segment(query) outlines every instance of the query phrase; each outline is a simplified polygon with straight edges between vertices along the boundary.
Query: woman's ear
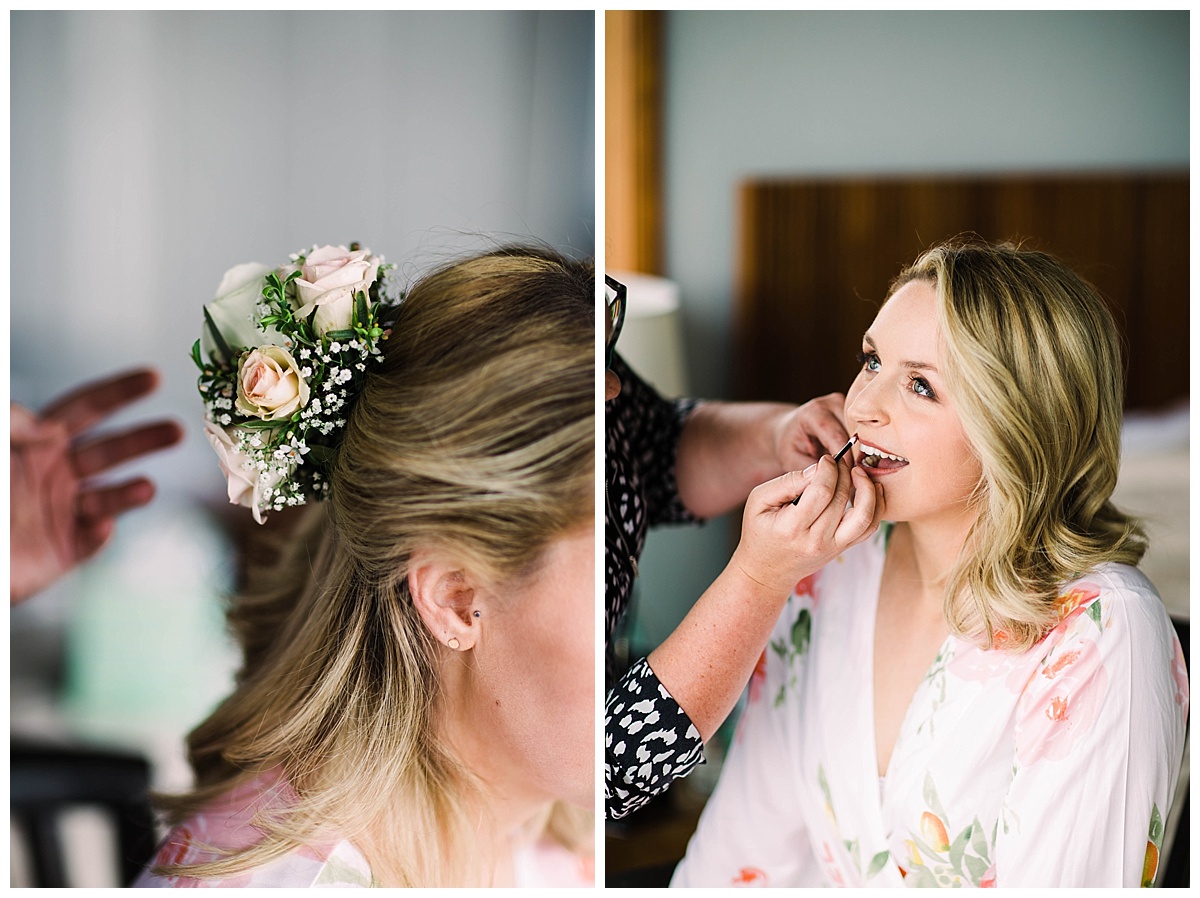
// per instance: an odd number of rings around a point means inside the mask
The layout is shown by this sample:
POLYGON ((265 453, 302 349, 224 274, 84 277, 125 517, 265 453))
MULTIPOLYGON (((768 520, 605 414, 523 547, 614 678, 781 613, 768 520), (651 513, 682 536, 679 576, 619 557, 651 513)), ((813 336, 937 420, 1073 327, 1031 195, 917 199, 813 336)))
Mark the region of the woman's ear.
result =
POLYGON ((422 620, 437 641, 455 651, 465 651, 474 647, 478 633, 475 610, 476 588, 471 576, 462 565, 441 554, 418 552, 411 560, 408 575, 409 590, 416 609, 422 620))

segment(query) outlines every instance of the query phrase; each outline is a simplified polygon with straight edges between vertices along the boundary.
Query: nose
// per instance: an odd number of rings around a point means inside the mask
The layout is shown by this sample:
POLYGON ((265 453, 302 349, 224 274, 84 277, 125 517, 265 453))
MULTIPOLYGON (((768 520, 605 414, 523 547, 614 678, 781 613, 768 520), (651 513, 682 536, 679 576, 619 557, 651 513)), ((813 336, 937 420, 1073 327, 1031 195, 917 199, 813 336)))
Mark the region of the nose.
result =
POLYGON ((883 385, 883 378, 877 375, 871 379, 860 374, 855 383, 848 392, 845 414, 848 425, 887 424, 888 415, 882 395, 883 385))

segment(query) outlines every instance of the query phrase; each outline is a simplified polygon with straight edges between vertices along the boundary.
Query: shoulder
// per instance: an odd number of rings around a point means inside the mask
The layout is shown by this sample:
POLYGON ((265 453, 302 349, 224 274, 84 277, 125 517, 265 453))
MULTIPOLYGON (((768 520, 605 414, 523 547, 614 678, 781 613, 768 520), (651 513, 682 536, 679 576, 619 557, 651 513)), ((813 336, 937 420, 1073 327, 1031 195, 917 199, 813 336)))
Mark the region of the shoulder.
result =
POLYGON ((1106 563, 1063 585, 1056 601, 1061 618, 1059 624, 1024 656, 1031 663, 1018 665, 1023 676, 1016 734, 1017 758, 1025 764, 1044 759, 1060 760, 1071 754, 1075 745, 1092 731, 1112 733, 1114 727, 1125 727, 1128 732, 1157 739, 1181 737, 1188 699, 1186 670, 1171 621, 1154 586, 1136 567, 1106 563))
POLYGON ((1110 563, 1101 565, 1067 583, 1060 589, 1056 604, 1062 620, 1054 633, 1067 633, 1087 627, 1085 619, 1090 620, 1099 636, 1109 643, 1128 643, 1133 646, 1155 643, 1170 643, 1174 637, 1174 630, 1168 613, 1158 592, 1148 578, 1136 567, 1125 564, 1110 563))
POLYGON ((519 888, 564 887, 593 888, 595 884, 595 865, 593 856, 578 854, 544 836, 535 843, 518 850, 514 859, 516 883, 519 888))
POLYGON ((315 845, 300 845, 280 856, 247 870, 225 876, 199 878, 182 875, 163 876, 152 871, 160 865, 197 865, 220 860, 256 845, 266 834, 253 823, 257 815, 275 808, 284 807, 294 799, 293 791, 277 772, 269 772, 236 787, 209 807, 173 828, 164 839, 150 865, 135 882, 136 887, 292 887, 369 886, 372 881, 370 869, 362 855, 348 842, 334 838, 315 845))

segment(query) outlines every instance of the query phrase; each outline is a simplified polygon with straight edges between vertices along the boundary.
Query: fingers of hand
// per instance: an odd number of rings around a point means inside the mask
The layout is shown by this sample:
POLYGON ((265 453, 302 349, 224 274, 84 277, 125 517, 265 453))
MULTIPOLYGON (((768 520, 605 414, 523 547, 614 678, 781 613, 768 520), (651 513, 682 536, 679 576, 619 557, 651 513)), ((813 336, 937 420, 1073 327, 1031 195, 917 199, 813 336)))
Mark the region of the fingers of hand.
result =
POLYGON ((78 476, 85 478, 101 472, 142 455, 162 449, 175 444, 182 438, 182 431, 177 423, 166 421, 160 421, 83 443, 73 449, 73 463, 78 476))
POLYGON ((833 393, 810 401, 805 408, 812 407, 809 417, 810 433, 829 453, 834 453, 843 446, 849 437, 843 416, 845 399, 842 393, 833 393))
POLYGON ((80 526, 79 530, 88 530, 99 520, 106 519, 110 521, 117 516, 131 509, 143 506, 151 501, 155 492, 153 484, 145 478, 138 479, 111 486, 82 490, 76 499, 76 513, 79 520, 89 523, 80 526))
POLYGON ((795 519, 796 526, 807 530, 829 506, 834 497, 839 477, 838 465, 834 464, 829 456, 824 456, 808 472, 808 482, 802 487, 796 507, 797 512, 795 519))
POLYGON ((864 473, 856 470, 853 474, 854 484, 854 502, 839 523, 834 536, 835 542, 845 549, 869 537, 880 524, 880 517, 883 512, 882 489, 864 473))
POLYGON ((115 530, 115 521, 110 516, 85 522, 75 529, 75 556, 78 561, 86 560, 96 554, 111 538, 115 530))
POLYGON ((77 434, 110 415, 117 410, 147 395, 157 387, 159 380, 157 373, 150 369, 137 369, 99 381, 86 384, 57 399, 43 412, 42 417, 63 422, 71 434, 77 434))

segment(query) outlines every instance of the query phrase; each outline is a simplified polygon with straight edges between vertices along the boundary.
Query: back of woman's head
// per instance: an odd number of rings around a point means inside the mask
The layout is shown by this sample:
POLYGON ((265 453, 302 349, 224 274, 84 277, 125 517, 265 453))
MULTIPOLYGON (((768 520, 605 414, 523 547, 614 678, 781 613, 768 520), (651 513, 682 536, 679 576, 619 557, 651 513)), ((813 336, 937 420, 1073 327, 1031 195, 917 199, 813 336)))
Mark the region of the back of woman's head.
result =
POLYGON ((980 458, 983 473, 978 496, 980 516, 950 585, 948 605, 951 626, 964 635, 1014 648, 1027 648, 1056 622, 1055 593, 1060 584, 1107 560, 1137 564, 1146 543, 1137 525, 1109 502, 1118 477, 1123 399, 1123 370, 1118 333, 1112 315, 1093 288, 1051 255, 1010 245, 957 241, 928 250, 894 282, 891 293, 914 278, 932 282, 937 292, 945 374, 968 438, 980 458))
POLYGON ((242 776, 281 766, 299 799, 291 811, 271 819, 265 843, 235 859, 190 874, 220 873, 268 860, 330 826, 346 837, 380 838, 378 821, 400 816, 407 830, 381 849, 407 858, 401 878, 413 885, 455 881, 446 857, 456 843, 461 792, 471 781, 437 737, 433 715, 440 689, 436 648, 409 595, 408 566, 416 551, 443 550, 479 576, 503 582, 529 575, 552 540, 591 520, 594 494, 594 271, 590 262, 573 261, 546 250, 515 246, 451 264, 419 281, 401 303, 378 368, 372 370, 350 413, 332 472, 330 497, 272 570, 256 576, 229 613, 246 655, 237 690, 188 740, 199 789, 169 804, 178 820, 215 798, 242 776))
POLYGON ((592 267, 540 252, 507 249, 453 265, 421 281, 402 304, 378 372, 370 377, 351 417, 332 479, 332 521, 346 552, 364 577, 381 585, 396 580, 414 547, 449 544, 495 574, 512 575, 533 561, 544 544, 588 515, 593 492, 594 338, 592 267))

